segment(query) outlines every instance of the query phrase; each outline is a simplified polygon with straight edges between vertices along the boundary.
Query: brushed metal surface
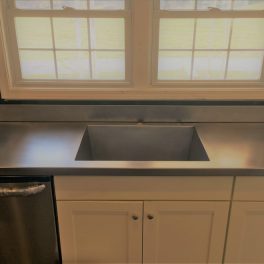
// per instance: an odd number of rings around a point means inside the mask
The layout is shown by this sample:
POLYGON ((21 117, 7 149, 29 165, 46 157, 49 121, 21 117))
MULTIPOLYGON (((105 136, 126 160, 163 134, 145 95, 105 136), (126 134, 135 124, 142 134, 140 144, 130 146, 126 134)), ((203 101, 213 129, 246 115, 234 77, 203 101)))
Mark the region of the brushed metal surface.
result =
POLYGON ((164 105, 154 105, 155 101, 152 105, 40 105, 14 104, 8 105, 4 104, 0 105, 0 121, 7 122, 33 121, 40 122, 56 121, 65 122, 137 122, 140 120, 146 122, 233 122, 264 122, 264 106, 258 105, 243 106, 239 105, 164 105))
POLYGON ((85 132, 76 157, 76 160, 93 160, 130 161, 208 161, 209 159, 195 128, 191 126, 137 125, 103 125, 99 126, 88 126, 85 132))
MULTIPOLYGON (((52 191, 50 182, 42 182, 39 184, 45 185, 46 188, 40 193, 27 197, 0 197, 0 209, 1 213, 0 226, 0 263, 3 264, 48 264, 60 263, 54 211, 53 202, 52 191)), ((25 188, 34 184, 38 184, 38 182, 31 183, 25 182, 16 182, 16 179, 10 179, 11 183, 2 183, 0 177, 0 187, 8 189, 9 188, 16 188, 18 189, 25 188)))
MULTIPOLYGON (((190 124, 195 127, 211 161, 117 161, 76 161, 75 159, 84 133, 89 123, 28 123, 24 122, 12 123, 7 123, 1 122, 0 127, 0 175, 10 175, 18 173, 22 175, 37 175, 41 174, 58 175, 173 175, 264 175, 264 124, 260 123, 252 123, 250 124, 240 123, 233 124, 199 123, 190 124)), ((191 126, 189 124, 181 124, 175 123, 175 126, 184 125, 191 126)))

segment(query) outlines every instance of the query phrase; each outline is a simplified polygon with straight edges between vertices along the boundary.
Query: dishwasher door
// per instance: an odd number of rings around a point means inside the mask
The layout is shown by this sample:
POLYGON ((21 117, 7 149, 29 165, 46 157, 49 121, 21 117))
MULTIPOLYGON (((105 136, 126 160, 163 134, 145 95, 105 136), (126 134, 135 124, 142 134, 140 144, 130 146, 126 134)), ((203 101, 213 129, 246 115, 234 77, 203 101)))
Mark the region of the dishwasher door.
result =
POLYGON ((0 264, 46 264, 61 263, 56 217, 55 204, 53 194, 53 182, 51 177, 6 177, 0 176, 0 264))

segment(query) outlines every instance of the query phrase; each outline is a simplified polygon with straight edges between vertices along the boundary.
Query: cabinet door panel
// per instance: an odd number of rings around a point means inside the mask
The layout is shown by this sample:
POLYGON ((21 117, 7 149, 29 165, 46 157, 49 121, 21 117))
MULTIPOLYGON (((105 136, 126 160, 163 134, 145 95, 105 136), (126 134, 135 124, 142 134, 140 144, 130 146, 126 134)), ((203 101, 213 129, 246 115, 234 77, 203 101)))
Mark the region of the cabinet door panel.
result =
POLYGON ((57 202, 61 243, 62 249, 63 263, 69 264, 98 263, 142 263, 142 202, 101 202, 79 201, 64 201, 57 202), (139 219, 133 219, 135 216, 139 219))
POLYGON ((232 206, 230 225, 229 230, 227 244, 225 263, 245 263, 249 264, 256 263, 264 263, 264 202, 234 202, 232 206))
POLYGON ((146 202, 144 206, 144 233, 143 242, 144 240, 143 255, 144 263, 207 263, 222 263, 229 207, 229 202, 146 202))

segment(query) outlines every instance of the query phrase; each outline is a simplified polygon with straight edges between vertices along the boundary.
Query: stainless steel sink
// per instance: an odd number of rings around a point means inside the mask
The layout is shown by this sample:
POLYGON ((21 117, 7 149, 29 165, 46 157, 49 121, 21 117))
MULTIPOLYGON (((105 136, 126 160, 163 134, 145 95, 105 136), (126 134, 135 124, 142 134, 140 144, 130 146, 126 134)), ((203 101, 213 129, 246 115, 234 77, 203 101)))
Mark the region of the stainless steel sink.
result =
POLYGON ((94 126, 88 126, 83 136, 78 152, 76 156, 76 160, 121 161, 210 161, 199 137, 195 127, 189 126, 163 126, 141 125, 103 125, 101 126, 98 125, 94 126))

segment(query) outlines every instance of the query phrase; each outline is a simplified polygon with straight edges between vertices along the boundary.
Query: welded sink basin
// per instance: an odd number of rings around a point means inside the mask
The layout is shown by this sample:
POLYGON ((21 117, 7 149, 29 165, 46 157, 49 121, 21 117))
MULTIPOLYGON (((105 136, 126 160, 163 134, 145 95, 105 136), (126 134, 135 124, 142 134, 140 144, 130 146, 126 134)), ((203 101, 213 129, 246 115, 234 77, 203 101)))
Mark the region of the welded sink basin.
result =
POLYGON ((100 125, 88 126, 83 136, 78 152, 76 156, 76 160, 112 161, 208 161, 209 159, 195 127, 189 126, 165 126, 137 125, 133 126, 129 125, 100 125))

